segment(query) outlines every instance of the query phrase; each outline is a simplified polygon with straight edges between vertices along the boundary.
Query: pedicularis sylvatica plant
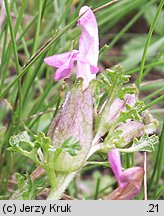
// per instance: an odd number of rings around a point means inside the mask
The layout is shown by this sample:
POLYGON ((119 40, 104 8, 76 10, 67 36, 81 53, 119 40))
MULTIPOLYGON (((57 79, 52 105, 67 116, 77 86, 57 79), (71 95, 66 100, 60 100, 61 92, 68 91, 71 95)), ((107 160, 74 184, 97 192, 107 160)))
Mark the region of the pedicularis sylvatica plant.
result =
POLYGON ((31 159, 37 166, 36 172, 40 169, 48 178, 51 188, 48 199, 60 199, 63 193, 78 172, 85 166, 88 159, 96 152, 100 152, 108 155, 110 166, 118 182, 118 188, 106 197, 106 199, 131 199, 140 192, 144 173, 143 167, 134 167, 123 171, 120 156, 120 152, 129 153, 139 151, 145 151, 149 152, 153 151, 155 143, 158 143, 158 137, 153 134, 158 126, 158 123, 148 111, 144 109, 144 103, 138 100, 138 91, 135 85, 128 84, 130 76, 125 74, 123 68, 119 65, 114 66, 112 69, 108 69, 104 72, 99 72, 99 68, 97 67, 99 51, 99 47, 98 28, 95 16, 89 7, 85 6, 80 9, 78 24, 81 28, 81 33, 79 41, 79 49, 70 51, 45 58, 45 63, 57 69, 55 73, 55 82, 66 77, 70 80, 72 70, 76 61, 76 80, 73 82, 69 82, 69 91, 62 106, 58 111, 49 128, 47 135, 40 133, 31 138, 25 130, 23 133, 10 137, 10 150, 17 152, 31 159))

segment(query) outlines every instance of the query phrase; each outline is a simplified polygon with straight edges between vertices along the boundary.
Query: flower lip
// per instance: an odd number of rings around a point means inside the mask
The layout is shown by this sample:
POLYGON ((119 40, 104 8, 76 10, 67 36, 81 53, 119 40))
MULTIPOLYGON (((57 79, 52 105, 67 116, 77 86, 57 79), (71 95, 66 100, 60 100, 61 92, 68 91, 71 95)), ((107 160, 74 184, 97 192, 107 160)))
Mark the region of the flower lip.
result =
POLYGON ((44 61, 44 62, 50 66, 58 68, 64 64, 68 63, 69 62, 73 63, 72 60, 76 60, 76 58, 79 53, 79 51, 75 50, 71 50, 71 51, 59 54, 58 54, 51 56, 45 58, 44 61))
POLYGON ((74 61, 76 61, 79 53, 80 52, 76 50, 72 50, 72 51, 59 54, 47 57, 44 59, 45 63, 53 67, 57 67, 57 69, 54 77, 55 79, 55 81, 57 81, 67 76, 71 71, 74 65, 74 61))

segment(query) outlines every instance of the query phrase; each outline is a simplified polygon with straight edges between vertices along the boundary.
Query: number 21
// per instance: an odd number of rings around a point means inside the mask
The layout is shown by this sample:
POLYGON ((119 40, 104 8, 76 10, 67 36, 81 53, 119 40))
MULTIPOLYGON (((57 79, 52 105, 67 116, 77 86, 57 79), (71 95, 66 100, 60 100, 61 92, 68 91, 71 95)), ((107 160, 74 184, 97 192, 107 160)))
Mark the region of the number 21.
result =
POLYGON ((149 204, 149 208, 150 207, 152 208, 147 212, 158 212, 158 204, 154 205, 155 204, 149 204))

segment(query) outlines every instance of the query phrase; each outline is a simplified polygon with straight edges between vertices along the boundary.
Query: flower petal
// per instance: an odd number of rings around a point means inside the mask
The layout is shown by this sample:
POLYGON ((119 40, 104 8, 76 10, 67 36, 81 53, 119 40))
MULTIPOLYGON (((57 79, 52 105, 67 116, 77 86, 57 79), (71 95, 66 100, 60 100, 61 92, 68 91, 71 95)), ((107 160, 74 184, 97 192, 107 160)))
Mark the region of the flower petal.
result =
POLYGON ((55 75, 54 73, 54 77, 55 81, 57 81, 67 76, 71 71, 71 67, 70 67, 66 65, 63 65, 57 69, 55 75))
POLYGON ((110 163, 111 168, 119 184, 121 185, 120 177, 122 173, 122 168, 120 154, 119 150, 116 148, 112 149, 111 149, 108 154, 108 159, 110 163))
POLYGON ((128 104, 132 107, 135 105, 136 101, 136 95, 134 94, 126 94, 124 97, 125 102, 126 100, 126 104, 128 104))
POLYGON ((136 190, 135 185, 131 184, 133 183, 129 183, 124 187, 119 187, 113 191, 111 192, 113 193, 111 193, 104 198, 106 200, 129 200, 133 198, 136 194, 136 190))
POLYGON ((77 68, 77 77, 81 77, 84 79, 85 85, 89 84, 90 80, 95 78, 94 74, 98 72, 97 62, 98 62, 99 47, 98 28, 96 19, 92 11, 89 7, 85 6, 81 8, 79 15, 83 15, 82 16, 78 21, 78 25, 82 27, 82 31, 79 42, 79 52, 77 68), (81 14, 85 13, 84 14, 84 15, 81 14))
POLYGON ((130 182, 134 184, 138 192, 140 190, 142 182, 142 176, 144 175, 144 171, 143 168, 139 167, 132 167, 134 168, 130 168, 126 170, 122 173, 120 177, 121 185, 121 186, 125 186, 126 184, 130 182))
POLYGON ((79 74, 77 71, 77 78, 82 77, 83 79, 83 90, 87 88, 89 83, 91 80, 96 78, 96 74, 92 74, 91 75, 90 68, 89 64, 80 63, 79 61, 77 62, 77 66, 78 70, 76 70, 81 72, 79 74))
POLYGON ((108 154, 108 159, 110 163, 111 167, 112 170, 118 182, 120 187, 124 187, 128 182, 132 182, 136 181, 136 176, 138 172, 141 172, 142 168, 138 167, 136 167, 130 168, 123 172, 122 169, 120 154, 119 150, 116 148, 113 149, 112 148, 108 154))
POLYGON ((144 172, 143 168, 139 167, 134 167, 136 168, 131 168, 124 172, 122 181, 124 178, 129 180, 123 187, 119 187, 116 189, 111 193, 107 196, 106 195, 105 200, 129 200, 133 198, 136 195, 140 193, 142 183, 144 174, 144 172), (128 177, 128 178, 125 177, 129 176, 128 177), (129 177, 130 175, 131 177, 131 178, 129 177))
POLYGON ((128 169, 123 172, 121 163, 120 154, 117 148, 110 150, 110 152, 108 154, 108 159, 110 163, 112 171, 113 171, 116 178, 118 182, 119 186, 119 187, 106 197, 105 199, 118 199, 122 200, 123 199, 128 200, 126 199, 131 199, 140 192, 143 178, 144 174, 144 172, 143 168, 139 167, 135 167, 131 168, 128 169))
POLYGON ((71 50, 73 51, 62 53, 63 54, 59 54, 51 56, 50 56, 44 59, 45 63, 53 67, 55 67, 59 69, 56 71, 55 78, 56 81, 65 77, 70 73, 72 68, 73 68, 74 64, 74 61, 77 60, 77 56, 79 52, 76 50, 71 50))

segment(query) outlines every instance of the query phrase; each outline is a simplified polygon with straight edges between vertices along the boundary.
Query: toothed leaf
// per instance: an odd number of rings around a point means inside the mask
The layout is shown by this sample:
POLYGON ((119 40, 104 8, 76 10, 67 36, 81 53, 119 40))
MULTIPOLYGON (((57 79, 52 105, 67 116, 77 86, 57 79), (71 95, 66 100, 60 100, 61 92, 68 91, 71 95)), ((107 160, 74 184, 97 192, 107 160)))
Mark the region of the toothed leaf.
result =
POLYGON ((34 136, 35 142, 35 146, 40 147, 42 148, 45 153, 46 153, 51 146, 51 141, 49 137, 46 137, 44 133, 42 132, 38 133, 38 134, 34 136))
POLYGON ((150 136, 150 137, 146 134, 145 134, 139 139, 135 138, 131 147, 122 149, 118 149, 122 152, 131 153, 129 152, 143 151, 150 152, 154 151, 154 145, 158 143, 159 141, 159 137, 155 135, 150 136))

